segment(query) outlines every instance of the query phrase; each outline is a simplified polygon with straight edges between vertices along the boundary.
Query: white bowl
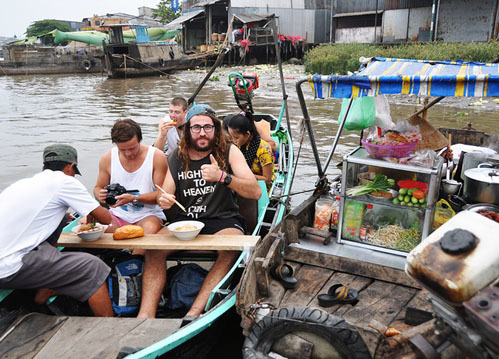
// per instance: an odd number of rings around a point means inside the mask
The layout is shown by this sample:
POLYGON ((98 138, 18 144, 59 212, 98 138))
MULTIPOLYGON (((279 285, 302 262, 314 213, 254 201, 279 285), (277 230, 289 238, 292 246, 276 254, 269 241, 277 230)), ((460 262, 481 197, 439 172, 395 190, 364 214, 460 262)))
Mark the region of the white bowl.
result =
POLYGON ((168 230, 172 232, 178 239, 183 240, 190 240, 196 237, 200 232, 204 226, 203 222, 191 220, 186 221, 181 221, 173 223, 167 226, 168 230), (187 225, 196 227, 196 229, 186 230, 178 230, 176 229, 187 225))
POLYGON ((78 232, 81 226, 82 225, 77 225, 72 228, 72 232, 79 236, 83 241, 94 241, 100 238, 105 231, 108 227, 108 225, 104 225, 96 222, 96 226, 92 229, 86 231, 78 232))

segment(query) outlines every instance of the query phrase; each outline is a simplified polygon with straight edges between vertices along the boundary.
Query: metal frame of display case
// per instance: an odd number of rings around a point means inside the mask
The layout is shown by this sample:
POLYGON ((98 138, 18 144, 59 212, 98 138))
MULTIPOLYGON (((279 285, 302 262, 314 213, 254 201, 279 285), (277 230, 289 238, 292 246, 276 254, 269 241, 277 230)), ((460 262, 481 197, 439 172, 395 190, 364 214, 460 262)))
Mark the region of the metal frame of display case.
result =
MULTIPOLYGON (((443 158, 439 157, 435 162, 432 168, 420 167, 371 158, 363 146, 357 147, 343 158, 342 178, 340 212, 337 235, 337 243, 346 244, 398 255, 406 257, 408 253, 403 251, 380 246, 374 244, 359 242, 352 240, 342 238, 343 226, 343 220, 345 208, 345 200, 353 198, 346 195, 347 188, 348 168, 348 164, 354 164, 372 166, 407 172, 429 175, 430 179, 426 207, 424 207, 424 218, 422 232, 422 238, 428 236, 432 228, 434 212, 439 190, 443 162, 443 158), (366 153, 358 157, 354 156, 359 151, 366 153)), ((409 210, 416 211, 410 207, 407 208, 387 202, 375 201, 376 204, 393 207, 405 211, 409 210)), ((359 202, 365 202, 365 200, 360 199, 359 202)))

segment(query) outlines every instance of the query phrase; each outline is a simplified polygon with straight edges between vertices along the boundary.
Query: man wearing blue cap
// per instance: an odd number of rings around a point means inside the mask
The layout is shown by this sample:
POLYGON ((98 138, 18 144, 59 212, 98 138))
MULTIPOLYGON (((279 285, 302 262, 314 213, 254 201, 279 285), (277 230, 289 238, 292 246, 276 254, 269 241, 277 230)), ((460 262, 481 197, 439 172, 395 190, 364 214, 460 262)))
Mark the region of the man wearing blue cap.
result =
POLYGON ((34 298, 36 303, 43 304, 54 294, 64 294, 83 302, 88 300, 89 305, 96 316, 114 316, 106 284, 106 279, 110 271, 109 267, 100 259, 87 253, 79 252, 61 252, 54 246, 62 230, 66 213, 70 206, 82 216, 89 215, 101 223, 108 224, 112 221, 109 212, 97 202, 74 176, 81 173, 77 167, 77 152, 72 146, 61 144, 47 146, 43 153, 43 171, 30 178, 20 180, 7 187, 0 195, 0 258, 0 289, 39 289, 34 298))
MULTIPOLYGON (((209 105, 195 105, 188 111, 183 135, 178 147, 168 158, 168 170, 163 186, 167 193, 158 197, 158 204, 164 209, 173 211, 169 218, 175 221, 196 219, 206 224, 200 234, 240 235, 245 233, 244 219, 240 215, 234 197, 234 192, 247 198, 258 199, 261 195, 261 190, 242 153, 236 146, 232 146, 224 133, 221 122, 217 117, 215 112, 209 105), (174 206, 175 198, 186 208, 186 212, 178 212, 178 206, 174 206)), ((172 251, 151 251, 146 252, 146 258, 142 282, 142 301, 138 317, 147 318, 155 317, 158 302, 166 280, 166 258, 172 251)), ((235 251, 219 251, 216 262, 208 274, 193 304, 187 313, 185 318, 198 316, 202 313, 212 290, 228 272, 239 254, 235 251)), ((165 228, 160 233, 169 231, 165 228)))

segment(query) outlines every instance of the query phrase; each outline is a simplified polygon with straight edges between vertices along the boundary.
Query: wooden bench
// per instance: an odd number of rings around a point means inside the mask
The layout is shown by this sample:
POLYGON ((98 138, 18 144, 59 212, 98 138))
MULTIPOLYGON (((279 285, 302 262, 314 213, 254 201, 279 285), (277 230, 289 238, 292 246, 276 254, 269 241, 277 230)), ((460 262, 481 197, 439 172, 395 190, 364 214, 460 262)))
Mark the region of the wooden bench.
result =
POLYGON ((239 235, 199 235, 191 240, 179 240, 172 234, 146 234, 145 236, 126 240, 114 240, 111 233, 104 233, 97 241, 83 241, 76 235, 72 233, 62 233, 58 241, 57 246, 83 248, 102 248, 127 249, 175 250, 246 250, 254 248, 260 237, 261 236, 239 235))

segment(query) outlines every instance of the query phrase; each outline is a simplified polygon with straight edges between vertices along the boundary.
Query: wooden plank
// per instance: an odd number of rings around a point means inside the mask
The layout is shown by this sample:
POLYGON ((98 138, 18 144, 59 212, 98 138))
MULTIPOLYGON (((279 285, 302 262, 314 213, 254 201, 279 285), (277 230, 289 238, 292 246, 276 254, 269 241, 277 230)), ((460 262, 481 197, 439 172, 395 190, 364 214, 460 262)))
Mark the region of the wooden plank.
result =
POLYGON ((0 358, 10 358, 29 359, 34 358, 39 351, 50 339, 64 323, 69 317, 60 317, 52 316, 36 313, 29 313, 20 319, 9 328, 10 332, 5 332, 0 341, 0 358))
POLYGON ((412 299, 416 292, 416 289, 385 282, 381 281, 375 281, 359 293, 359 302, 353 307, 344 313, 342 316, 347 322, 357 327, 363 339, 371 354, 375 351, 380 339, 384 337, 384 334, 375 329, 371 326, 371 322, 379 322, 383 326, 388 326, 400 313, 408 302, 412 299))
POLYGON ((285 259, 288 260, 306 263, 312 265, 325 267, 334 270, 358 275, 404 285, 415 288, 421 289, 420 285, 406 274, 404 270, 395 269, 381 265, 358 261, 358 260, 338 256, 334 256, 326 253, 311 251, 306 249, 289 246, 286 249, 285 259))
POLYGON ((120 347, 127 346, 144 348, 172 334, 179 329, 183 319, 147 319, 140 324, 120 339, 120 347))
POLYGON ((333 273, 331 270, 317 266, 303 265, 298 271, 294 271, 298 282, 294 289, 288 289, 283 297, 279 306, 282 307, 287 306, 301 307, 308 306, 312 300, 323 287, 333 273))
POLYGON ((350 310, 344 314, 344 318, 352 324, 368 324, 373 318, 383 324, 388 325, 401 311, 408 302, 416 293, 415 289, 381 281, 375 281, 370 285, 359 293, 359 303, 350 310))
POLYGON ((264 261, 264 258, 258 257, 256 258, 255 258, 252 264, 254 266, 256 273, 256 280, 258 291, 261 296, 267 297, 269 294, 269 278, 268 271, 264 269, 263 265, 264 261))
POLYGON ((76 235, 72 233, 62 233, 58 241, 57 245, 67 247, 90 248, 138 249, 173 250, 241 250, 254 248, 260 237, 247 235, 199 235, 191 240, 182 240, 178 239, 172 234, 146 234, 145 236, 126 240, 114 240, 111 233, 104 233, 101 238, 95 241, 83 241, 76 235))
POLYGON ((107 359, 116 358, 121 348, 125 345, 129 346, 146 347, 171 334, 180 327, 181 319, 148 319, 126 318, 104 318, 82 317, 71 317, 66 322, 38 354, 34 359, 51 359, 55 357, 66 358, 98 358, 107 359))

